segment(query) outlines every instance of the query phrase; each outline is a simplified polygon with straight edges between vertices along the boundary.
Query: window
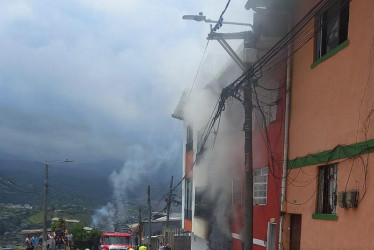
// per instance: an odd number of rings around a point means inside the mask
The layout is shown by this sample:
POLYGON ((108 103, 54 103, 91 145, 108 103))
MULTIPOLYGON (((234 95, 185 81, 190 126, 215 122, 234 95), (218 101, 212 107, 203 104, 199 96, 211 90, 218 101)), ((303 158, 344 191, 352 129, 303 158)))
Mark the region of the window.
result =
POLYGON ((320 14, 316 16, 316 59, 320 58, 330 51, 334 49, 343 42, 347 40, 348 36, 349 9, 349 4, 350 0, 335 0, 324 9, 320 14))
POLYGON ((119 244, 123 245, 127 245, 131 244, 130 241, 130 237, 118 237, 110 236, 107 236, 103 237, 103 243, 106 245, 119 244))
POLYGON ((267 192, 268 172, 268 168, 266 167, 267 168, 262 168, 254 171, 253 176, 254 174, 253 189, 253 199, 254 205, 265 205, 267 201, 267 192))
POLYGON ((317 213, 324 214, 336 214, 337 196, 337 164, 322 166, 319 169, 319 176, 318 199, 318 204, 317 213))
POLYGON ((276 250, 276 240, 277 224, 275 223, 270 223, 269 221, 268 226, 267 235, 266 246, 266 250, 276 250))
POLYGON ((191 220, 192 218, 192 179, 186 179, 185 182, 185 204, 184 215, 185 219, 187 219, 191 220))
POLYGON ((232 201, 233 205, 241 205, 242 203, 242 181, 240 180, 233 180, 232 183, 232 201))
POLYGON ((210 218, 212 214, 212 204, 208 196, 206 191, 207 187, 197 187, 195 190, 195 209, 194 216, 204 218, 210 218))
POLYGON ((253 123, 253 128, 263 128, 268 126, 272 122, 276 120, 277 116, 278 96, 279 89, 279 85, 277 82, 268 81, 264 82, 260 82, 260 84, 263 88, 256 88, 255 101, 254 110, 252 116, 253 120, 252 125, 253 123))
POLYGON ((186 140, 187 138, 186 145, 186 152, 188 152, 192 150, 193 148, 193 134, 192 125, 187 125, 187 133, 186 140))

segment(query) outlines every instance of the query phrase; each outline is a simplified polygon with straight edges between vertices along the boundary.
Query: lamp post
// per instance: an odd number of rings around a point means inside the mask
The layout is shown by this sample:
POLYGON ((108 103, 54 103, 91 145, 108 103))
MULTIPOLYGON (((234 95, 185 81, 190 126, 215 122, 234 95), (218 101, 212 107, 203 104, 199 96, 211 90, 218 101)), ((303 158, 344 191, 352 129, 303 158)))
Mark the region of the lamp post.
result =
MULTIPOLYGON (((244 114, 245 118, 243 128, 245 139, 244 149, 245 157, 244 170, 245 168, 245 189, 244 234, 243 241, 245 250, 253 250, 253 155, 252 144, 253 140, 252 135, 252 113, 253 109, 252 98, 252 79, 249 79, 243 88, 243 100, 239 99, 244 108, 244 114)), ((217 33, 212 30, 208 35, 208 40, 217 40, 238 66, 245 72, 250 69, 254 62, 257 61, 257 51, 255 47, 253 27, 250 23, 245 25, 252 27, 252 31, 248 31, 232 33, 217 33), (236 53, 227 42, 230 39, 239 39, 244 41, 244 61, 236 53)), ((183 16, 183 19, 210 22, 215 22, 208 19, 200 13, 200 16, 183 16)), ((244 25, 241 23, 233 23, 225 22, 231 24, 244 25)))
MULTIPOLYGON (((200 22, 203 21, 207 23, 218 23, 218 21, 210 20, 212 19, 207 19, 205 15, 204 16, 202 12, 200 12, 199 15, 184 15, 182 18, 185 20, 192 20, 200 22)), ((235 22, 227 22, 223 21, 222 24, 237 25, 248 26, 253 27, 252 24, 247 23, 235 22)))
POLYGON ((65 160, 57 161, 46 161, 44 162, 45 168, 45 172, 44 189, 44 193, 43 212, 43 243, 42 248, 43 250, 47 250, 47 214, 48 210, 47 206, 48 202, 48 187, 49 189, 48 180, 48 171, 49 163, 68 163, 73 162, 73 161, 66 159, 65 160))

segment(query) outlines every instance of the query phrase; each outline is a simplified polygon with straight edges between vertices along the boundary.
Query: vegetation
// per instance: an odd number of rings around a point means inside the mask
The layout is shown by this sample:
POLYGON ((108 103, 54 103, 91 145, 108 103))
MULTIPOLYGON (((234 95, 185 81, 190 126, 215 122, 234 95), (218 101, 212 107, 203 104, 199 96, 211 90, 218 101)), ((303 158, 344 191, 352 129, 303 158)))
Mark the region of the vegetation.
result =
POLYGON ((63 218, 59 218, 58 221, 54 222, 51 223, 51 228, 53 231, 57 228, 63 229, 66 228, 66 222, 63 218))
POLYGON ((74 241, 77 246, 79 249, 90 248, 94 245, 97 245, 101 236, 101 231, 95 228, 89 231, 85 231, 83 224, 79 223, 76 224, 75 224, 70 228, 70 232, 73 236, 74 241))
MULTIPOLYGON (((34 225, 42 225, 43 223, 43 211, 41 211, 32 215, 28 218, 28 221, 34 225)), ((49 212, 47 215, 48 220, 51 220, 53 217, 53 212, 49 212)))

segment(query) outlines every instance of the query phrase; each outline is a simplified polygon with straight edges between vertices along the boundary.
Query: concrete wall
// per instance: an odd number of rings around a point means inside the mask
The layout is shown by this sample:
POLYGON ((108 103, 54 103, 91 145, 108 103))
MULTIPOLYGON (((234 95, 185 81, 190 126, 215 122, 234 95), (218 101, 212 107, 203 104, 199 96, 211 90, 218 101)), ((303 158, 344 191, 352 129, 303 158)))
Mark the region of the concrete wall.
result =
POLYGON ((191 238, 191 249, 196 250, 207 250, 208 248, 207 243, 208 245, 207 241, 195 235, 192 235, 191 238))

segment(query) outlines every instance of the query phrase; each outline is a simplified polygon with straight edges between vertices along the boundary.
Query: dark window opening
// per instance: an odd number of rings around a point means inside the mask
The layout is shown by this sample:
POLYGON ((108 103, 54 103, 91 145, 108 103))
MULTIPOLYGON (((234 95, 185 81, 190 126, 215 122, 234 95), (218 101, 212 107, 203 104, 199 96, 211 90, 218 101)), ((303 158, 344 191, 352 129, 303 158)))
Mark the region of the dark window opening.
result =
POLYGON ((208 187, 197 187, 195 190, 195 212, 194 216, 204 218, 209 219, 212 214, 212 203, 207 194, 206 189, 208 187))
POLYGON ((192 150, 193 148, 193 134, 192 125, 188 125, 187 128, 187 133, 186 140, 187 138, 186 145, 186 152, 188 152, 192 150))
POLYGON ((106 236, 104 237, 103 238, 103 243, 106 245, 118 244, 123 245, 129 245, 130 243, 130 237, 118 237, 110 236, 106 236))
POLYGON ((187 219, 191 220, 192 218, 192 179, 186 179, 185 182, 185 202, 184 215, 185 219, 187 219))
POLYGON ((337 198, 337 164, 322 166, 319 169, 319 176, 318 199, 318 204, 317 213, 326 214, 336 214, 337 198))
POLYGON ((316 16, 316 59, 320 58, 330 51, 334 49, 342 43, 347 40, 348 36, 349 10, 349 6, 350 0, 337 0, 328 5, 326 9, 316 16))

